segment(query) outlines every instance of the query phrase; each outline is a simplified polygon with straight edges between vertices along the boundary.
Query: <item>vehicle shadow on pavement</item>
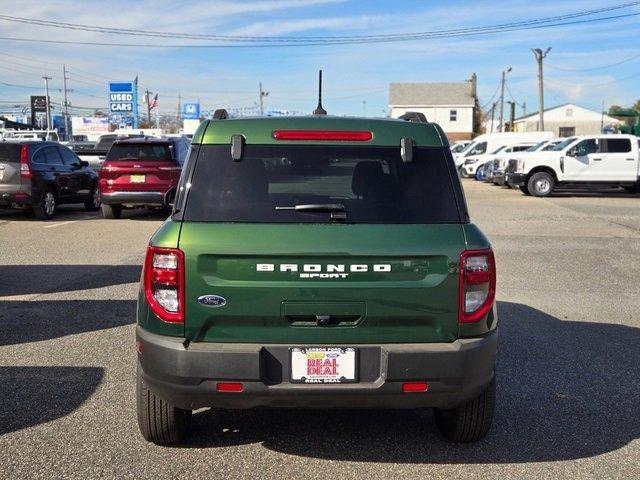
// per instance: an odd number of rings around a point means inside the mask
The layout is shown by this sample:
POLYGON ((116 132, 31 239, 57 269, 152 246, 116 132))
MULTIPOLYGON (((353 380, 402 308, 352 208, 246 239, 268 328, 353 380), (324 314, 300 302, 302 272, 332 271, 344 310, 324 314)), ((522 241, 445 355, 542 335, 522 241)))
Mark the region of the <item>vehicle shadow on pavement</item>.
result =
POLYGON ((10 345, 47 340, 64 336, 83 333, 128 325, 135 322, 136 300, 63 300, 29 301, 10 301, 0 300, 0 332, 0 346, 10 345))
POLYGON ((0 367, 0 403, 2 410, 0 414, 0 436, 12 432, 51 421, 66 416, 78 408, 88 399, 101 383, 104 375, 103 369, 98 367, 41 366, 19 366, 15 367, 0 367))
POLYGON ((193 434, 186 447, 216 447, 261 442, 265 448, 286 454, 324 459, 369 462, 416 463, 512 463, 565 460, 589 457, 619 449, 640 436, 640 329, 621 325, 584 322, 571 318, 562 320, 522 304, 499 302, 500 328, 501 339, 497 372, 498 398, 493 427, 487 438, 475 444, 459 445, 447 442, 439 435, 431 411, 345 410, 294 410, 204 411, 194 415, 193 434))
POLYGON ((141 265, 0 265, 0 297, 7 296, 52 293, 91 289, 131 283, 137 283, 140 279, 141 265))

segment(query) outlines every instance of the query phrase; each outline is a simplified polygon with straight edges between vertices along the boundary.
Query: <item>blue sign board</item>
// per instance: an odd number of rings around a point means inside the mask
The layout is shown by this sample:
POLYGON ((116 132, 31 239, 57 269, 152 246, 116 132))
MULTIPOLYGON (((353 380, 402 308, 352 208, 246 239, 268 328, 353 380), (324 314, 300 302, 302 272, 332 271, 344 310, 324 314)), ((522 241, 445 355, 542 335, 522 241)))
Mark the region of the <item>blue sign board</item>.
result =
POLYGON ((138 107, 137 102, 137 82, 133 81, 127 82, 109 82, 109 110, 110 114, 121 115, 124 117, 131 115, 133 116, 133 120, 134 128, 137 128, 138 107))
POLYGON ((182 115, 183 119, 200 119, 200 103, 184 103, 183 108, 182 115))

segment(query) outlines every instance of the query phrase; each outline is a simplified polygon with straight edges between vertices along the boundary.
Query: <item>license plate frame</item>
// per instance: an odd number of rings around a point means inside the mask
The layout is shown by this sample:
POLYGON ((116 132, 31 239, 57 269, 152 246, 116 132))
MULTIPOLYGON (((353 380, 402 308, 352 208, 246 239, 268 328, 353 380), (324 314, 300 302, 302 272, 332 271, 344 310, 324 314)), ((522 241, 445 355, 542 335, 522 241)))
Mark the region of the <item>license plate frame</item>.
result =
POLYGON ((146 181, 146 175, 135 174, 131 174, 133 175, 130 175, 130 183, 145 183, 146 181))
POLYGON ((293 347, 289 348, 289 378, 291 383, 310 385, 325 385, 359 383, 359 350, 354 347, 341 346, 317 347, 311 347, 293 347), (351 359, 352 375, 349 375, 350 371, 340 372, 346 374, 339 377, 331 375, 321 375, 309 378, 302 375, 296 375, 303 367, 294 365, 294 362, 300 361, 293 358, 297 356, 303 356, 308 359, 308 353, 315 354, 324 354, 323 359, 328 360, 344 358, 349 362, 351 359), (327 353, 332 354, 338 353, 338 357, 327 356, 327 353))

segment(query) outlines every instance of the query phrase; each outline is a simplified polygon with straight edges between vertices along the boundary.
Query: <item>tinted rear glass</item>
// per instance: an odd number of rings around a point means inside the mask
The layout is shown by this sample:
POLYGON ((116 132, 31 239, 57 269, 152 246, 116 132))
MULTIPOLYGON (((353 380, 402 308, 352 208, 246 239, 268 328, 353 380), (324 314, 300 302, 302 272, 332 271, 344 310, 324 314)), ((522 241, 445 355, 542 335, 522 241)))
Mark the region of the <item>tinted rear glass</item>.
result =
POLYGON ((145 161, 170 161, 172 157, 168 144, 141 144, 123 143, 121 144, 114 144, 109 151, 106 157, 106 161, 131 161, 133 160, 142 162, 145 161))
POLYGON ((413 162, 403 163, 398 147, 286 146, 246 146, 242 162, 233 162, 229 146, 206 146, 201 147, 195 166, 184 212, 184 220, 208 222, 315 223, 332 222, 330 212, 294 211, 291 207, 314 204, 337 204, 343 206, 347 223, 389 223, 394 224, 459 223, 460 219, 451 177, 446 162, 445 150, 441 148, 415 148, 413 162))
POLYGON ((102 136, 101 136, 95 147, 98 150, 108 150, 113 144, 116 140, 117 139, 117 135, 104 135, 102 136))
POLYGON ((621 139, 616 139, 609 138, 607 141, 607 152, 612 153, 626 153, 631 151, 631 144, 630 140, 625 138, 621 139))
POLYGON ((0 146, 0 162, 13 163, 19 163, 22 144, 2 143, 0 146))

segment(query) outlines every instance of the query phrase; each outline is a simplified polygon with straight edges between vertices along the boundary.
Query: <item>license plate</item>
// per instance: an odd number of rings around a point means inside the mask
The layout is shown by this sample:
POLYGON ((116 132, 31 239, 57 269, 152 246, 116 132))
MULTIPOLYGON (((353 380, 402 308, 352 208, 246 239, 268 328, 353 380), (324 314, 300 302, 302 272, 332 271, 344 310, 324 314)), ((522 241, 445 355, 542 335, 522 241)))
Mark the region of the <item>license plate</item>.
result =
POLYGON ((350 383, 357 382, 357 349, 349 347, 309 347, 305 348, 291 348, 291 383, 314 383, 324 384, 331 383, 350 383))
POLYGON ((133 183, 145 183, 145 175, 130 175, 130 182, 133 183))

